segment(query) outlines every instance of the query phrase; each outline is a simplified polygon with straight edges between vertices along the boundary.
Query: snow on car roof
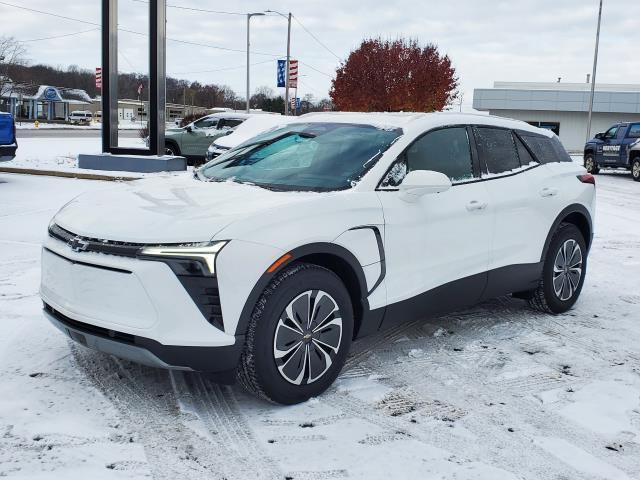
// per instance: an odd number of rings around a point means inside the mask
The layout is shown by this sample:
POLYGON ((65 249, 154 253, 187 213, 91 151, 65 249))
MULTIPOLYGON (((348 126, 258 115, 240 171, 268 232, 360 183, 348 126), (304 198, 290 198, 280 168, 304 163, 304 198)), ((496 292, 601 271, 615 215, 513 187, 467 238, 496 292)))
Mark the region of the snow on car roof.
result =
POLYGON ((283 126, 294 121, 296 117, 287 117, 280 115, 253 115, 244 122, 235 128, 232 134, 218 138, 213 144, 228 148, 232 148, 249 139, 272 128, 283 126))
POLYGON ((405 133, 414 133, 441 126, 461 124, 466 124, 494 126, 529 131, 547 136, 554 136, 551 131, 534 127, 522 121, 490 115, 467 113, 443 112, 424 113, 406 112, 319 112, 306 114, 296 118, 298 122, 325 122, 350 123, 372 125, 381 128, 402 128, 405 133))

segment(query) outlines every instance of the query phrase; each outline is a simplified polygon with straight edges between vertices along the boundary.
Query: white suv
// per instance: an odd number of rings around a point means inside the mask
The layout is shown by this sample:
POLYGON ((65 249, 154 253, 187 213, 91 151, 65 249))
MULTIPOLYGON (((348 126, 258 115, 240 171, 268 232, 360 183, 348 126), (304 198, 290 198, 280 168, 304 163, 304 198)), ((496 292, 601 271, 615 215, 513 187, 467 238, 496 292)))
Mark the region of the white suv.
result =
POLYGON ((67 335, 86 346, 141 363, 167 368, 216 372, 220 382, 240 381, 250 391, 284 405, 299 402, 322 393, 336 378, 355 339, 398 323, 469 305, 487 298, 508 294, 527 299, 533 307, 553 314, 567 311, 576 301, 583 285, 592 233, 595 196, 594 178, 571 160, 554 134, 521 122, 493 117, 456 114, 321 114, 308 114, 285 127, 251 139, 200 168, 196 179, 152 180, 81 196, 66 205, 52 220, 43 250, 41 294, 47 317, 67 335))

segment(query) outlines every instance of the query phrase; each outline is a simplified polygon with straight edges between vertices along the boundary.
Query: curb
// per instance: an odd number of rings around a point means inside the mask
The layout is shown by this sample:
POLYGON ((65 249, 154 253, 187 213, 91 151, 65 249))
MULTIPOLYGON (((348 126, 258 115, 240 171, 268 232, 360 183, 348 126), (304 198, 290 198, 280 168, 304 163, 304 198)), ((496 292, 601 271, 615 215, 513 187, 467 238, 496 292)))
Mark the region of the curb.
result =
POLYGON ((22 168, 6 167, 0 167, 0 173, 9 173, 18 174, 35 175, 68 178, 74 178, 88 180, 113 181, 129 181, 142 179, 142 177, 110 176, 109 175, 58 171, 22 168))

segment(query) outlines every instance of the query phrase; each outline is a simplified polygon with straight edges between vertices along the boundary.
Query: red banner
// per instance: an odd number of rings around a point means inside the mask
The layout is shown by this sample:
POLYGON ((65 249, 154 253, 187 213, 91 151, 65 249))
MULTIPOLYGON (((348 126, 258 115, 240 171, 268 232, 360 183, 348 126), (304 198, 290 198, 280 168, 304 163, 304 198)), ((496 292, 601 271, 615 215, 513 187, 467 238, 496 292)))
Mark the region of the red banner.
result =
POLYGON ((290 60, 289 63, 289 87, 292 88, 297 88, 298 76, 298 60, 290 60))

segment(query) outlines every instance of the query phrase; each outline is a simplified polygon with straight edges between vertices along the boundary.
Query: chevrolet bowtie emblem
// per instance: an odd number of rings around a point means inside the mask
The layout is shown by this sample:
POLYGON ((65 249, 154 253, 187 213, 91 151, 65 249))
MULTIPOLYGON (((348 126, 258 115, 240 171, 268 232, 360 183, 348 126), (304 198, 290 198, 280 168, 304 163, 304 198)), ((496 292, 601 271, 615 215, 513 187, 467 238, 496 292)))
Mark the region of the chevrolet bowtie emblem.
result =
POLYGON ((81 252, 86 251, 89 245, 89 242, 87 242, 76 236, 73 239, 69 240, 68 244, 71 249, 76 252, 81 252))

